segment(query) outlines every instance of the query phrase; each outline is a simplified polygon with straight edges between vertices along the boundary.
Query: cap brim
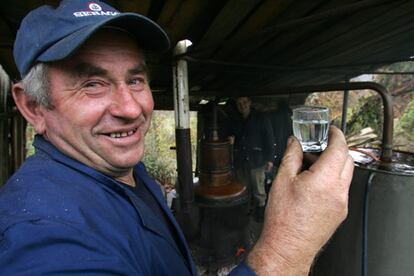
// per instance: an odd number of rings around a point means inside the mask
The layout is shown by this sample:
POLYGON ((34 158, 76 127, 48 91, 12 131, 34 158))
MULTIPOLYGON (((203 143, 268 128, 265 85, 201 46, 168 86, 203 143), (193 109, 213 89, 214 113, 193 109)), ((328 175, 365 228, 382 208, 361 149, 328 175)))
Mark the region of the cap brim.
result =
POLYGON ((111 17, 96 24, 89 25, 71 34, 60 40, 51 46, 36 59, 37 61, 48 62, 61 60, 69 56, 73 53, 92 35, 98 30, 105 26, 111 26, 123 29, 135 37, 140 48, 148 51, 159 52, 164 52, 168 51, 170 44, 167 34, 155 23, 147 18, 138 14, 130 13, 123 13, 119 15, 111 17))

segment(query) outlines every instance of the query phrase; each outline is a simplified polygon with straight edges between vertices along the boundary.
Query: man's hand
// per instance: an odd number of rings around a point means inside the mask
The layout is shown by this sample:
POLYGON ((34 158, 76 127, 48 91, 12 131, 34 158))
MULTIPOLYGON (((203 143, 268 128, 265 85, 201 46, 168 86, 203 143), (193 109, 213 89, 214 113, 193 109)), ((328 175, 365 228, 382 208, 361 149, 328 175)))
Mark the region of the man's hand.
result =
POLYGON ((328 147, 308 170, 301 172, 303 154, 299 143, 295 138, 290 138, 286 152, 277 176, 273 183, 265 215, 264 227, 260 238, 248 257, 247 262, 252 269, 259 275, 308 275, 313 260, 320 249, 327 241, 347 215, 349 186, 352 178, 353 170, 353 160, 349 154, 345 139, 340 130, 331 126, 328 147))

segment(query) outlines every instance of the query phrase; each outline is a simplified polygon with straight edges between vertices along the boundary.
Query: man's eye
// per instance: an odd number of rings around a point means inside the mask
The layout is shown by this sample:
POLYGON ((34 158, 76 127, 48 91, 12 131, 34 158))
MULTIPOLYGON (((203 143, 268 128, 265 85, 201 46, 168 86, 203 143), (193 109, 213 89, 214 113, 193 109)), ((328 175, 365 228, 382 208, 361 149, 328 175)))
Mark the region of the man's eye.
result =
POLYGON ((143 78, 133 78, 129 81, 129 85, 130 85, 135 88, 140 89, 142 89, 144 87, 145 83, 145 79, 143 78))
POLYGON ((86 94, 99 94, 105 92, 108 87, 108 86, 105 82, 101 81, 92 80, 86 82, 82 85, 83 89, 86 94))
POLYGON ((84 85, 84 87, 89 88, 94 88, 101 87, 103 84, 99 82, 95 81, 89 81, 91 82, 86 82, 84 85))

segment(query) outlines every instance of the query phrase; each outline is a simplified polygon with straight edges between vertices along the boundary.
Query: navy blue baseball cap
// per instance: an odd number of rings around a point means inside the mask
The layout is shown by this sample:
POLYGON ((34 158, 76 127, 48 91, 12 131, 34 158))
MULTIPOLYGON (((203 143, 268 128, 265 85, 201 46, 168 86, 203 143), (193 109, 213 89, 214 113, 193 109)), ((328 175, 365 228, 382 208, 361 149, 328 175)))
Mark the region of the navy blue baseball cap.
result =
POLYGON ((142 49, 157 52, 165 52, 170 48, 170 44, 167 34, 154 22, 148 18, 142 15, 134 13, 121 13, 105 3, 99 1, 71 0, 63 0, 56 9, 50 6, 42 6, 30 12, 23 20, 18 31, 14 45, 14 54, 15 62, 22 77, 26 75, 33 65, 37 62, 49 62, 61 60, 69 56, 85 42, 91 35, 104 26, 110 26, 122 29, 133 35, 137 40, 138 44, 142 49))

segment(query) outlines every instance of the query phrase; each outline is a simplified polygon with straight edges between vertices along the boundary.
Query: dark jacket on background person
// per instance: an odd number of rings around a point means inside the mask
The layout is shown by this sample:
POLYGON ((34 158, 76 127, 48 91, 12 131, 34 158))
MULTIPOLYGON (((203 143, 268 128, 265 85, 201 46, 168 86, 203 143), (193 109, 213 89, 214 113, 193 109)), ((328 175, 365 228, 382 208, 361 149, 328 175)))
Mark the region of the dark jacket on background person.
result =
POLYGON ((279 104, 279 107, 276 112, 271 113, 270 120, 272 125, 276 148, 275 153, 274 166, 279 167, 285 152, 287 145, 287 141, 289 136, 293 135, 291 115, 291 111, 289 107, 287 102, 283 102, 279 104))
POLYGON ((248 117, 245 120, 241 115, 229 124, 229 135, 235 136, 235 140, 233 149, 234 167, 239 168, 243 167, 251 169, 263 166, 268 162, 273 162, 275 150, 273 132, 271 124, 268 118, 264 114, 252 109, 248 117))

